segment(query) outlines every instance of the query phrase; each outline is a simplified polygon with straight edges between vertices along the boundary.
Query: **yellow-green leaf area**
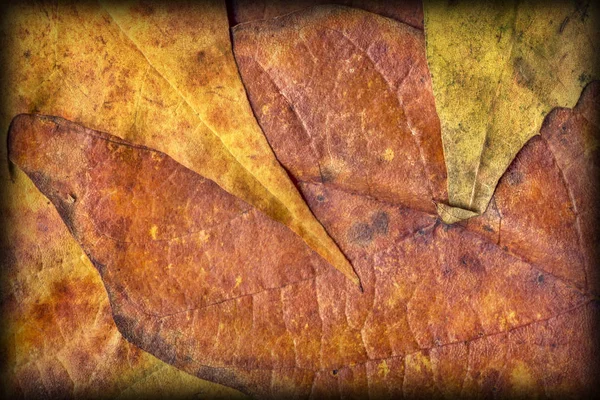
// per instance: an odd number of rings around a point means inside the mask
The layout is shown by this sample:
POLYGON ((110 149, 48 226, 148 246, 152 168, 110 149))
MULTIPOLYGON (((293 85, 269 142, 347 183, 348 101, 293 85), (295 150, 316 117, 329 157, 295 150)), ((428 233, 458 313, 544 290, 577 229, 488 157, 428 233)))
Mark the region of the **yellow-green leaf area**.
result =
POLYGON ((597 62, 597 39, 599 31, 598 8, 591 2, 542 3, 513 1, 489 3, 425 1, 424 8, 428 63, 432 77, 437 111, 440 117, 445 158, 448 174, 449 205, 438 204, 438 211, 445 222, 452 223, 480 214, 485 210, 499 179, 522 146, 533 136, 538 134, 545 116, 555 107, 573 107, 586 83, 599 76, 597 62))

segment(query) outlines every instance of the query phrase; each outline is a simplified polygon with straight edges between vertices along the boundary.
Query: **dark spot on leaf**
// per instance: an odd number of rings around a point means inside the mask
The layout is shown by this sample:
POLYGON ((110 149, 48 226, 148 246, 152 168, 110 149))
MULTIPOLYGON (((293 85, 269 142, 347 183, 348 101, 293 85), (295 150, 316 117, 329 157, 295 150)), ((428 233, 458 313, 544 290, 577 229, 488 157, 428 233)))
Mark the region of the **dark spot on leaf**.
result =
POLYGON ((335 375, 333 376, 337 375, 338 371, 337 369, 333 369, 332 371, 332 375, 335 375))
POLYGON ((28 59, 31 55, 31 51, 29 49, 27 50, 23 53, 23 55, 24 57, 28 59))
POLYGON ((521 184, 523 180, 523 175, 520 171, 514 170, 508 173, 506 177, 508 185, 515 186, 521 184))
POLYGON ((543 274, 539 274, 537 278, 537 282, 540 284, 544 282, 545 278, 543 274))
POLYGON ((51 297, 63 296, 64 297, 72 296, 73 294, 68 282, 64 281, 57 281, 59 282, 54 282, 52 286, 52 295, 51 297))
POLYGON ((460 259, 460 263, 470 271, 475 273, 479 273, 484 271, 484 268, 481 263, 479 259, 469 254, 464 254, 460 259))
POLYGON ((321 180, 322 183, 325 183, 333 181, 335 178, 335 173, 331 170, 327 168, 322 168, 320 172, 321 180))
POLYGON ((492 232, 495 230, 489 225, 485 225, 484 224, 483 229, 488 232, 492 232))
POLYGON ((203 51, 199 51, 197 54, 197 58, 198 62, 202 63, 203 61, 204 63, 205 56, 205 52, 203 51))
POLYGON ((323 202, 325 199, 326 198, 322 195, 318 195, 317 194, 316 199, 319 202, 323 202))
POLYGON ((389 218, 387 213, 383 211, 379 211, 373 216, 372 223, 373 229, 377 234, 381 234, 384 235, 388 233, 388 228, 389 218))
POLYGON ((370 225, 362 222, 354 224, 349 230, 347 236, 350 241, 359 245, 364 246, 369 245, 373 238, 373 230, 370 225))
POLYGON ((495 392, 497 389, 496 384, 500 375, 500 371, 493 369, 492 369, 486 373, 485 374, 482 379, 480 379, 482 383, 482 392, 486 392, 491 391, 495 392))
POLYGON ((444 232, 447 232, 458 228, 460 226, 456 224, 447 224, 440 220, 439 220, 441 228, 442 228, 444 232))
POLYGON ((46 303, 40 303, 36 302, 36 305, 33 306, 31 311, 32 319, 38 323, 45 321, 52 321, 53 317, 53 313, 50 305, 46 303))

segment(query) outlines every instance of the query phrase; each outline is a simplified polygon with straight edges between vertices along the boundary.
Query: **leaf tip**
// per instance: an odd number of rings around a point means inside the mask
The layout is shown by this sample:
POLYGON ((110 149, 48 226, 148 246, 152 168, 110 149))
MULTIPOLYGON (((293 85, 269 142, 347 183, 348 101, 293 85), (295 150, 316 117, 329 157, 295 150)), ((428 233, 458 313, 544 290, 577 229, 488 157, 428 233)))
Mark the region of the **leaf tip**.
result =
POLYGON ((438 214, 443 222, 450 225, 479 215, 477 212, 459 207, 455 207, 442 203, 436 203, 436 209, 438 214))

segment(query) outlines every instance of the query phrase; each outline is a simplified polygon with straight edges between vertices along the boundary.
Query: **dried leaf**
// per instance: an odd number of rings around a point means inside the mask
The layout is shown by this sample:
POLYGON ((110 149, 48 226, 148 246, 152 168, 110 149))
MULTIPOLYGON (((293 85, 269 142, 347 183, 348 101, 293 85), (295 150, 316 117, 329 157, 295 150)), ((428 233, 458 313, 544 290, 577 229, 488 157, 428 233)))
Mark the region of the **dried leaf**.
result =
POLYGON ((486 3, 425 1, 424 9, 427 44, 427 58, 431 72, 438 114, 442 122, 442 136, 448 172, 449 203, 439 205, 440 216, 449 224, 484 212, 494 192, 497 182, 522 146, 533 136, 538 134, 543 120, 553 107, 573 107, 583 87, 594 78, 600 78, 597 59, 597 39, 600 33, 597 7, 594 2, 562 2, 543 6, 534 1, 486 3))
POLYGON ((213 180, 228 191, 261 209, 273 218, 286 224, 350 279, 358 282, 351 266, 311 213, 287 175, 275 158, 253 116, 232 55, 225 4, 215 1, 200 8, 189 4, 119 7, 108 7, 122 27, 103 9, 93 4, 27 5, 11 8, 11 15, 7 23, 9 58, 15 61, 8 68, 6 114, 11 117, 20 113, 31 112, 61 116, 99 130, 109 131, 122 138, 166 152, 187 167, 213 180), (139 31, 127 32, 128 12, 161 24, 157 26, 142 25, 159 33, 159 44, 167 54, 156 53, 142 43, 132 41, 127 35, 139 40, 139 31), (167 35, 159 29, 168 29, 167 35))
MULTIPOLYGON (((152 67, 158 71, 181 96, 202 121, 219 139, 235 159, 263 189, 246 195, 246 186, 236 190, 223 186, 229 192, 248 201, 275 219, 287 225, 336 268, 358 285, 358 280, 350 264, 312 214, 285 172, 275 158, 252 112, 232 54, 227 13, 224 0, 207 1, 199 8, 195 2, 183 2, 168 5, 163 3, 134 3, 130 5, 105 6, 111 16, 147 59, 152 67), (140 17, 144 17, 145 23, 138 23, 140 17)), ((194 165, 192 169, 201 173, 200 168, 194 165)), ((243 182, 250 181, 250 177, 245 177, 243 182)))
POLYGON ((0 211, 6 228, 2 243, 3 267, 2 294, 2 336, 4 368, 2 398, 116 398, 126 399, 163 397, 194 398, 199 393, 210 393, 212 399, 244 398, 239 392, 201 380, 161 361, 125 340, 116 327, 102 281, 50 202, 43 196, 20 170, 14 169, 12 183, 7 175, 2 178, 10 188, 0 211))
MULTIPOLYGON (((289 170, 298 171, 299 165, 303 166, 296 179, 325 182, 336 181, 341 187, 352 188, 362 194, 388 201, 401 198, 405 205, 418 210, 435 212, 435 203, 446 199, 446 175, 439 126, 427 66, 422 32, 404 24, 355 9, 340 7, 316 7, 306 11, 279 18, 282 26, 272 23, 250 23, 234 27, 234 52, 251 100, 259 99, 265 105, 253 106, 255 113, 289 134, 268 138, 280 161, 289 170), (301 123, 294 131, 288 123, 289 118, 301 123)), ((263 130, 270 128, 262 121, 263 130)))
POLYGON ((598 173, 598 122, 595 116, 600 106, 598 85, 590 86, 575 110, 559 110, 550 117, 542 137, 530 141, 500 183, 493 204, 485 215, 450 227, 440 222, 430 201, 437 191, 443 200, 444 178, 435 178, 444 167, 431 90, 423 70, 424 48, 418 32, 364 12, 335 7, 316 9, 267 22, 243 25, 234 31, 235 49, 253 109, 276 155, 297 181, 312 210, 352 260, 364 285, 364 294, 315 254, 295 235, 254 208, 161 153, 56 118, 20 116, 11 129, 11 156, 52 202, 102 275, 118 327, 125 337, 160 358, 202 378, 220 382, 258 396, 340 397, 455 396, 572 395, 590 391, 597 376, 597 343, 592 339, 598 319, 592 252, 596 238, 592 230, 596 188, 583 182, 598 173), (383 179, 367 180, 398 158, 393 170, 417 169, 402 188, 383 179), (313 117, 302 113, 322 84, 340 79, 348 84, 347 94, 328 86, 313 117), (352 118, 362 112, 384 122, 376 128, 352 118), (390 65, 404 66, 413 72, 394 80, 390 65), (322 174, 317 166, 335 160, 334 174, 322 174), (288 44, 303 39, 297 30, 305 33, 303 52, 288 44), (303 84, 275 85, 290 75, 303 84), (361 167, 368 171, 354 180, 347 177, 361 167), (307 54, 317 66, 309 69, 302 61, 307 54), (322 114, 338 115, 342 120, 323 121, 322 114), (342 140, 350 131, 355 145, 347 146, 342 140), (418 97, 402 96, 410 86, 418 97))

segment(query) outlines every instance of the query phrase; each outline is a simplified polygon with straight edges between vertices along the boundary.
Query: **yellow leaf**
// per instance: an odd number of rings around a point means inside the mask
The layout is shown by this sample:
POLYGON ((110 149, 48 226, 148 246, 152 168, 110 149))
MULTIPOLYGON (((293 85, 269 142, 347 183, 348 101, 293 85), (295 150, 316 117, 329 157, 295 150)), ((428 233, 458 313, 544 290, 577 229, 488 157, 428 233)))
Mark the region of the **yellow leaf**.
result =
MULTIPOLYGON (((316 251, 350 279, 359 283, 352 268, 337 246, 314 217, 274 155, 253 114, 232 53, 225 2, 212 0, 204 2, 202 8, 193 3, 164 4, 156 2, 143 4, 136 2, 115 5, 103 4, 110 15, 148 60, 151 66, 159 72, 180 95, 198 117, 221 142, 234 158, 245 170, 244 181, 255 180, 260 187, 255 190, 257 196, 243 188, 222 185, 225 189, 256 206, 275 219, 284 223, 300 236, 316 251), (143 16, 145 23, 138 23, 143 16)), ((192 165, 192 169, 197 170, 198 166, 192 165)))
MULTIPOLYGON (((240 164, 222 142, 180 95, 148 62, 105 11, 92 4, 37 4, 18 4, 9 8, 2 24, 2 47, 5 52, 2 88, 5 95, 0 114, 1 139, 4 144, 10 121, 17 113, 32 112, 64 116, 144 145, 161 149, 191 168, 283 221, 290 216, 283 204, 240 164)), ((7 298, 4 338, 8 344, 6 382, 11 381, 13 388, 30 381, 40 382, 52 378, 56 388, 74 387, 74 393, 87 397, 101 390, 103 396, 114 396, 123 391, 120 397, 151 396, 156 394, 203 393, 228 398, 239 393, 188 375, 129 344, 117 331, 100 277, 47 201, 16 168, 9 177, 6 146, 1 146, 0 158, 4 165, 0 174, 10 196, 3 197, 0 213, 7 228, 2 239, 9 249, 8 267, 5 271, 7 285, 1 291, 7 298), (51 291, 60 282, 73 291, 73 299, 57 302, 51 291), (65 327, 74 327, 67 341, 63 336, 65 327), (71 313, 55 314, 56 306, 71 313), (86 360, 74 357, 86 352, 86 360), (104 384, 98 385, 94 379, 102 379, 104 384), (86 373, 93 370, 95 378, 86 373)), ((276 171, 269 184, 273 186, 293 187, 272 156, 269 168, 276 171)), ((294 192, 287 197, 301 201, 299 195, 294 192)))
POLYGON ((449 205, 439 204, 438 211, 446 223, 450 223, 469 218, 485 211, 499 179, 522 146, 533 136, 538 134, 544 117, 554 107, 573 107, 586 83, 598 76, 596 41, 600 24, 596 7, 591 3, 553 3, 552 7, 544 7, 534 2, 476 3, 426 1, 424 7, 428 62, 432 77, 436 106, 442 125, 442 136, 448 175, 449 205))
POLYGON ((225 3, 214 3, 188 9, 182 4, 135 10, 137 6, 110 9, 125 27, 129 25, 117 15, 141 12, 149 22, 145 28, 160 45, 145 53, 128 36, 136 38, 139 31, 125 33, 107 12, 93 4, 70 4, 12 7, 7 29, 14 38, 9 44, 7 58, 11 60, 7 73, 9 83, 5 122, 17 113, 31 112, 61 116, 98 130, 110 132, 128 140, 165 152, 187 167, 214 181, 226 190, 255 206, 271 217, 285 224, 305 240, 317 252, 354 282, 358 280, 350 264, 309 210, 293 184, 274 156, 252 113, 231 52, 225 3), (197 46, 192 55, 184 46, 197 46))

